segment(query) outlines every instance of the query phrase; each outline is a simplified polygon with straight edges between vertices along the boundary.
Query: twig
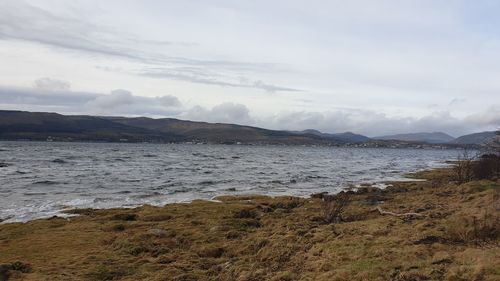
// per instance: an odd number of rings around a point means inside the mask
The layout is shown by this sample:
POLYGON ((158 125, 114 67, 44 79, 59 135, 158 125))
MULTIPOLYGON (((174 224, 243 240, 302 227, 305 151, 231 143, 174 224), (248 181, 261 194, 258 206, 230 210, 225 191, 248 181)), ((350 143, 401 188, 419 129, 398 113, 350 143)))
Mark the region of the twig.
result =
POLYGON ((389 215, 399 217, 421 217, 425 216, 419 213, 412 212, 406 213, 402 213, 400 214, 392 212, 382 210, 380 207, 378 207, 376 208, 381 215, 389 215))

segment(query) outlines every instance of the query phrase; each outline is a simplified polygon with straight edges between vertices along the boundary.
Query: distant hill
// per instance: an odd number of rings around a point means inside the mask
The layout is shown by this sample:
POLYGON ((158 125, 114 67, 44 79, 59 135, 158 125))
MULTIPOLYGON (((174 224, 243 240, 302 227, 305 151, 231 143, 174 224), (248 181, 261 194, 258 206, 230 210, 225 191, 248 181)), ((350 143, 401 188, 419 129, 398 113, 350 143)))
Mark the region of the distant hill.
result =
POLYGON ((288 131, 270 130, 256 127, 231 124, 198 122, 167 118, 156 119, 143 117, 107 117, 80 115, 65 115, 53 113, 0 110, 0 140, 39 140, 72 141, 133 142, 191 142, 231 144, 237 143, 248 144, 322 145, 349 145, 367 147, 421 147, 423 142, 453 147, 469 144, 480 144, 494 136, 494 132, 485 132, 463 136, 455 140, 450 136, 443 133, 422 133, 385 136, 373 139, 362 135, 349 132, 330 134, 315 130, 295 131, 288 131))
POLYGON ((170 118, 155 119, 143 117, 132 118, 118 117, 104 117, 108 120, 125 125, 143 128, 166 133, 172 133, 183 136, 187 140, 191 140, 216 143, 232 143, 236 142, 247 143, 293 144, 314 144, 337 143, 341 142, 331 140, 312 134, 302 134, 298 135, 285 131, 269 130, 255 127, 220 123, 212 123, 188 121, 170 118))
POLYGON ((307 130, 301 131, 301 133, 313 134, 327 138, 330 138, 345 142, 353 143, 370 141, 372 139, 368 137, 363 135, 357 134, 351 132, 337 133, 333 134, 327 133, 323 133, 317 130, 309 129, 307 130))
POLYGON ((486 132, 475 133, 462 136, 452 141, 452 143, 461 144, 475 144, 479 145, 484 144, 494 139, 496 135, 496 131, 484 131, 486 132))
POLYGON ((68 116, 55 113, 32 112, 16 111, 4 111, 0 110, 0 139, 19 139, 42 140, 50 139, 71 140, 104 141, 141 141, 145 139, 156 141, 178 141, 183 137, 173 134, 162 133, 143 128, 129 126, 101 118, 90 116, 68 116))
POLYGON ((137 142, 185 142, 189 141, 219 143, 234 143, 277 144, 334 144, 341 143, 341 141, 324 138, 313 134, 295 134, 284 131, 267 130, 260 128, 230 124, 211 123, 187 121, 169 118, 156 119, 141 117, 136 118, 116 117, 71 116, 53 113, 14 111, 0 111, 0 139, 9 140, 46 140, 79 141, 107 141, 116 142, 120 141, 137 142))
POLYGON ((405 141, 424 142, 436 144, 439 143, 449 143, 456 139, 446 133, 440 132, 421 132, 419 133, 399 134, 382 136, 376 137, 373 139, 386 140, 396 140, 405 141))

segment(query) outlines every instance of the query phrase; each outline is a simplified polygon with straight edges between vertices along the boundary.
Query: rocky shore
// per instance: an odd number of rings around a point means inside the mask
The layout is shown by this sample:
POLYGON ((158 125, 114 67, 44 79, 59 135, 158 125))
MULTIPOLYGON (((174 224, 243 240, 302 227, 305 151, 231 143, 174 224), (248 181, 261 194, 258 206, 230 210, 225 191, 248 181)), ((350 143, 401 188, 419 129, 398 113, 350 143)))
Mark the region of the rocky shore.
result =
POLYGON ((0 280, 266 280, 500 280, 500 181, 473 181, 463 184, 454 183, 451 169, 439 169, 410 175, 427 181, 394 182, 382 190, 370 186, 344 192, 339 196, 316 195, 309 198, 252 196, 220 197, 215 201, 197 201, 187 204, 173 204, 162 207, 145 206, 133 209, 111 209, 105 210, 83 209, 70 211, 78 217, 44 219, 22 223, 0 224, 0 280))

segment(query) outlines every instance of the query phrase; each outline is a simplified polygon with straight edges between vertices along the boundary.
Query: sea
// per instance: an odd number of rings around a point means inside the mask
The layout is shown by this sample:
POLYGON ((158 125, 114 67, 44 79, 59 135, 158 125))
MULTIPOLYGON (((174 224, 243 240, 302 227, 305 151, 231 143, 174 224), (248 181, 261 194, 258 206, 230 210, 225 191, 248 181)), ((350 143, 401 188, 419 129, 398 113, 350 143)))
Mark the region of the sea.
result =
POLYGON ((461 151, 450 149, 353 148, 292 146, 279 146, 187 144, 32 142, 18 142, 6 141, 0 143, 0 220, 4 222, 25 222, 34 219, 65 215, 62 211, 75 208, 111 208, 120 207, 129 208, 147 204, 160 206, 165 204, 189 202, 195 199, 212 200, 219 195, 260 194, 274 196, 289 195, 306 197, 314 193, 323 192, 336 193, 348 187, 370 184, 384 187, 384 182, 407 180, 403 175, 419 170, 447 166, 446 160, 455 160, 461 151))

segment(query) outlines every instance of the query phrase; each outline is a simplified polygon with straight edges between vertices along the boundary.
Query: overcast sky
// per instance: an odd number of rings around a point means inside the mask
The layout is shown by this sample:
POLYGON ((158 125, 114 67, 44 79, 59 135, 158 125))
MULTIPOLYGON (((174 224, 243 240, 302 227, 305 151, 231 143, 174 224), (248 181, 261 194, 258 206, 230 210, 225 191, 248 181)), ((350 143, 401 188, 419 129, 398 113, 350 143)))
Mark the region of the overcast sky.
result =
POLYGON ((353 131, 371 136, 422 131, 443 131, 454 136, 485 130, 494 130, 500 128, 500 1, 436 1, 432 0, 356 1, 188 1, 132 1, 0 0, 0 108, 78 114, 166 117, 213 122, 225 122, 289 130, 316 129, 327 132, 353 131))

